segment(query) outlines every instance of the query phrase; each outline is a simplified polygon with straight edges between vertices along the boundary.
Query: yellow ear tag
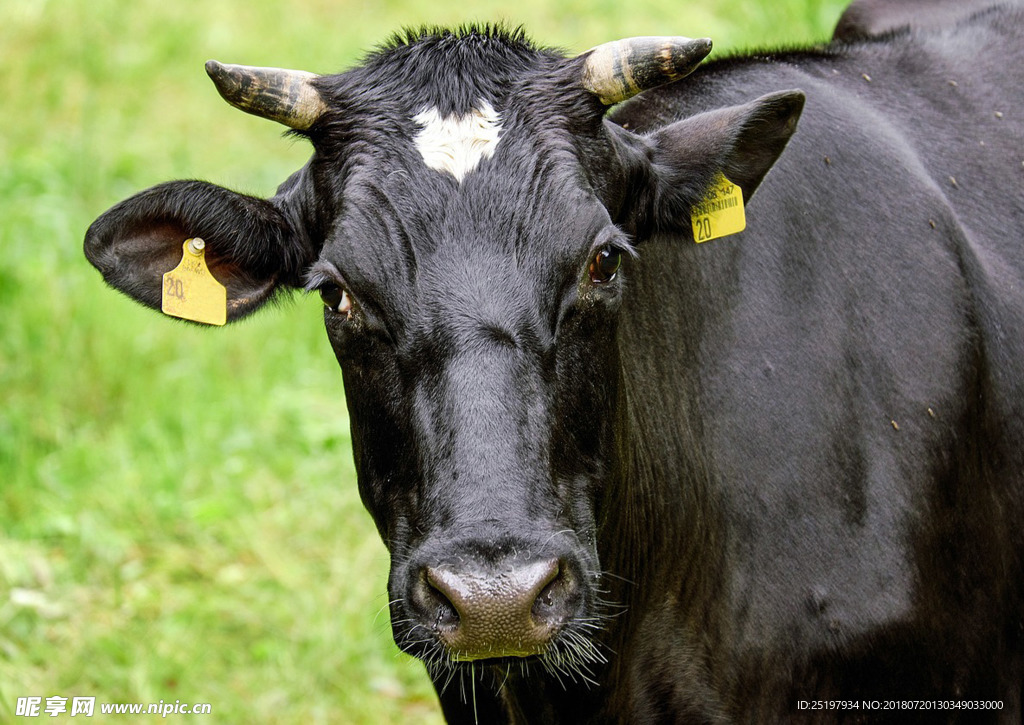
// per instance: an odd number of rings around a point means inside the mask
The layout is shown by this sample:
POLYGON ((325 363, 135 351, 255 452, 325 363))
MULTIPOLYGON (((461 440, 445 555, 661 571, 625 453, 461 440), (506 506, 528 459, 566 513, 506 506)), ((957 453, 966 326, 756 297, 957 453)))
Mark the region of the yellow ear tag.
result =
POLYGON ((163 275, 162 311, 168 315, 213 325, 224 325, 226 321, 226 288, 213 277, 205 261, 205 242, 199 238, 193 238, 185 241, 183 245, 183 258, 176 268, 163 275))
POLYGON ((745 214, 742 190, 719 172, 705 198, 692 209, 691 216, 694 239, 699 243, 734 234, 744 230, 746 225, 745 214))

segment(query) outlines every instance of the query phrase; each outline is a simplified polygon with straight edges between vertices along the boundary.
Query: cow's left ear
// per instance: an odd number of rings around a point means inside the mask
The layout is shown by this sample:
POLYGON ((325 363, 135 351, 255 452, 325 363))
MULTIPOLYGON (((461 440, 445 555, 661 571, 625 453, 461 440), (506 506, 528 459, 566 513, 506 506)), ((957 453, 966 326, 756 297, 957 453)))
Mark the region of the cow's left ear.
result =
POLYGON ((690 227, 690 209, 703 199, 720 173, 742 189, 744 201, 748 202, 768 171, 776 161, 795 131, 806 98, 799 89, 767 95, 746 104, 705 112, 673 123, 654 133, 649 139, 653 147, 651 151, 653 193, 647 219, 657 228, 667 231, 690 227))
POLYGON ((316 250, 292 227, 284 208, 285 195, 266 200, 241 194, 209 183, 197 181, 177 181, 156 186, 115 205, 96 220, 86 234, 84 249, 87 258, 103 275, 108 284, 149 307, 161 310, 163 276, 182 261, 184 240, 198 236, 206 242, 205 259, 214 278, 226 287, 227 321, 234 321, 262 306, 278 289, 302 286, 302 273, 315 258, 316 250))

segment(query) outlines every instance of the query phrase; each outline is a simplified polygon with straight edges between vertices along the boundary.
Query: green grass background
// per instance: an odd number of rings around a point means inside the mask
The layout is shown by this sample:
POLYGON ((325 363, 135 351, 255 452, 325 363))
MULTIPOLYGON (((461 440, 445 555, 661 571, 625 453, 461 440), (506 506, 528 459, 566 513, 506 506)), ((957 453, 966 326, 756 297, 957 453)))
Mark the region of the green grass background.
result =
POLYGON ((398 653, 391 641, 385 592, 388 557, 356 492, 341 379, 323 332, 319 299, 301 297, 226 329, 198 329, 145 310, 107 288, 81 254, 83 231, 100 212, 138 190, 171 178, 202 178, 250 193, 267 195, 309 156, 304 142, 282 139, 280 126, 238 112, 221 101, 202 69, 206 59, 334 73, 403 25, 495 20, 524 25, 537 41, 577 52, 619 36, 664 34, 713 37, 717 53, 752 46, 817 42, 827 38, 843 4, 832 0, 671 1, 667 0, 463 0, 459 2, 304 0, 268 3, 257 0, 4 0, 0 5, 0 417, 0 721, 12 721, 18 696, 95 696, 99 702, 207 702, 214 708, 207 722, 437 722, 441 718, 420 664, 398 653))

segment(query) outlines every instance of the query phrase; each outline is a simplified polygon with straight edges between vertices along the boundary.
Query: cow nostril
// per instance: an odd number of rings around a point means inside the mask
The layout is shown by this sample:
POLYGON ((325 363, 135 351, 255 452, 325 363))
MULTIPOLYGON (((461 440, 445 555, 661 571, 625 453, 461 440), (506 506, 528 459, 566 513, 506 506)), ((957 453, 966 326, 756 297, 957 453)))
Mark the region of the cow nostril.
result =
POLYGON ((426 611, 433 611, 433 626, 437 629, 450 629, 458 626, 459 616, 457 608, 447 595, 430 580, 429 569, 425 569, 420 571, 419 582, 417 589, 419 603, 426 611))
POLYGON ((538 619, 552 621, 558 619, 566 614, 565 609, 572 592, 573 587, 569 570, 562 562, 558 562, 557 568, 553 571, 550 579, 544 584, 543 588, 537 596, 532 608, 533 615, 538 619))

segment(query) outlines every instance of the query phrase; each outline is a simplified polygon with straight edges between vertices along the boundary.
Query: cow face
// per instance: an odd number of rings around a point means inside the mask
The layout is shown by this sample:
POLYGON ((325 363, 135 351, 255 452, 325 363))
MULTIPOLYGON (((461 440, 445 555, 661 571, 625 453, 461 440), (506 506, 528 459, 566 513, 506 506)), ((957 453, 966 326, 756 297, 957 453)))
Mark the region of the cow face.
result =
MULTIPOLYGON (((395 212, 391 203, 373 207, 372 221, 358 208, 343 217, 313 269, 311 281, 325 300, 326 329, 344 373, 361 494, 392 554, 390 592, 398 642, 425 655, 440 644, 456 660, 531 655, 545 651, 557 629, 594 610, 592 585, 597 573, 592 491, 608 481, 616 381, 614 332, 624 277, 621 261, 631 247, 600 204, 556 177, 546 182, 559 193, 507 217, 465 226, 466 212, 495 197, 520 202, 504 178, 482 176, 438 192, 438 202, 458 216, 438 213, 436 227, 423 237, 402 237, 415 221, 381 217, 395 212), (369 234, 396 255, 384 262, 352 251, 369 234), (545 219, 565 219, 566 226, 541 223, 545 219)), ((348 193, 402 194, 404 180, 387 192, 373 184, 348 193)))
POLYGON ((607 105, 689 72, 711 48, 707 41, 648 39, 621 41, 572 59, 536 49, 517 36, 476 31, 397 41, 353 71, 332 78, 211 64, 208 69, 229 102, 287 124, 311 140, 314 157, 269 200, 252 199, 197 181, 159 186, 119 204, 95 221, 86 238, 86 253, 111 284, 154 307, 160 300, 160 275, 175 265, 185 237, 203 236, 213 274, 228 286, 228 319, 244 316, 282 288, 303 286, 323 297, 327 332, 343 371, 361 495, 392 555, 389 589, 396 642, 432 665, 454 667, 465 661, 529 658, 574 677, 604 657, 593 633, 605 625, 597 542, 601 534, 603 491, 621 484, 616 457, 619 374, 616 335, 636 247, 651 230, 689 230, 688 211, 723 170, 749 197, 794 130, 803 97, 794 91, 679 121, 646 136, 634 135, 603 119, 607 105), (439 80, 438 68, 455 70, 439 80))

